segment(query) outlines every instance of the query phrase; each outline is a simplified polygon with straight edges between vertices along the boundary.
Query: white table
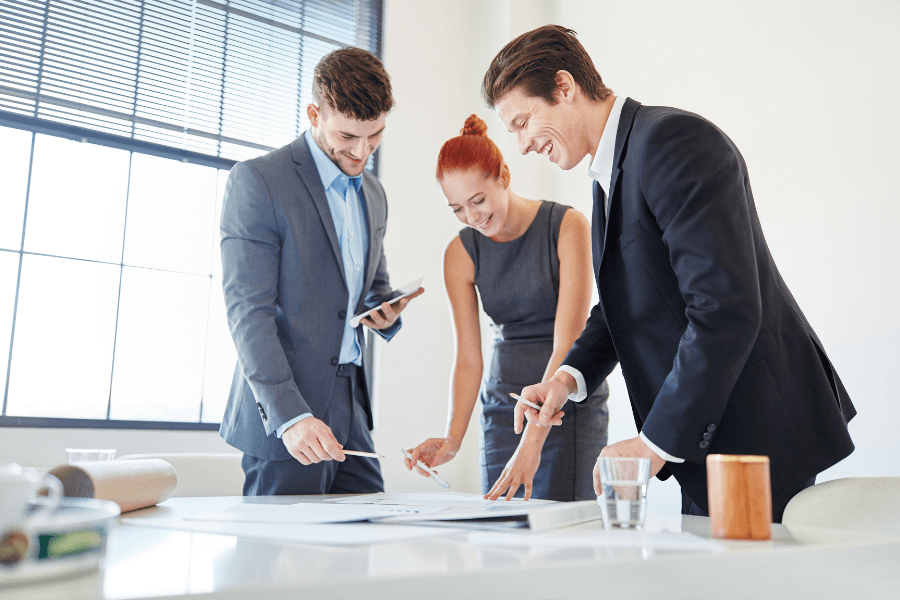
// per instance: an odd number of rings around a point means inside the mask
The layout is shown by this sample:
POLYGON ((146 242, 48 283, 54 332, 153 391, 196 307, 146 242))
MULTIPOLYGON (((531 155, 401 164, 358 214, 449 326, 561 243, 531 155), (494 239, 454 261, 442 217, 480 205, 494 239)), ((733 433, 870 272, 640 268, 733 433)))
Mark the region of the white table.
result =
MULTIPOLYGON (((43 598, 87 599, 166 598, 218 599, 313 599, 469 600, 484 599, 664 598, 768 599, 775 598, 855 599, 900 599, 900 537, 826 529, 773 527, 773 540, 762 542, 725 541, 727 551, 715 553, 629 549, 477 546, 467 543, 467 532, 390 543, 355 546, 315 546, 247 540, 231 536, 122 525, 112 535, 104 571, 41 585, 0 590, 0 600, 43 598)), ((173 498, 159 506, 125 514, 122 520, 134 524, 146 519, 181 517, 220 512, 243 502, 283 504, 319 500, 325 497, 228 498, 173 498)), ((650 514, 647 523, 708 536, 708 518, 650 514)))

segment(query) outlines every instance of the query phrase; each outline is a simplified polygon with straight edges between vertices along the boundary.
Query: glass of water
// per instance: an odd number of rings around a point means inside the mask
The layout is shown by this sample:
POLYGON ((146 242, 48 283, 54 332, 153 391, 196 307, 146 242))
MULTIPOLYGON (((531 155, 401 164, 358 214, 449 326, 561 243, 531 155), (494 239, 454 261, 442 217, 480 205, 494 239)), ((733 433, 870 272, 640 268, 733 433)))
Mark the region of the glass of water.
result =
POLYGON ((116 449, 100 449, 66 448, 69 464, 73 464, 77 462, 92 461, 112 461, 116 453, 116 449))
POLYGON ((645 520, 647 488, 649 481, 651 462, 646 458, 604 457, 599 456, 597 460, 603 494, 597 500, 600 507, 605 528, 625 528, 642 529, 645 520))

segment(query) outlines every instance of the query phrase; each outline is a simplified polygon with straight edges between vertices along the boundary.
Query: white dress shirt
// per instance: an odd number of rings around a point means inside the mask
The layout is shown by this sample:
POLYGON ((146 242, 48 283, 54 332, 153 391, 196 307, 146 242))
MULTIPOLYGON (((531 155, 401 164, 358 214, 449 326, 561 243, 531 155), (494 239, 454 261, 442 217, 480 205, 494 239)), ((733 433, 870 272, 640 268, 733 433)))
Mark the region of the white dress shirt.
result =
MULTIPOLYGON (((627 96, 617 96, 608 118, 595 154, 589 166, 589 176, 600 185, 606 196, 604 210, 608 216, 610 201, 610 187, 617 131, 623 106, 627 96)), ((569 395, 569 399, 578 403, 588 397, 584 378, 580 371, 568 365, 561 365, 557 372, 562 371, 569 373, 576 381, 578 387, 577 391, 569 395)), ((673 456, 667 453, 653 443, 641 432, 640 437, 648 447, 658 455, 668 461, 678 463, 684 462, 684 459, 673 456)))

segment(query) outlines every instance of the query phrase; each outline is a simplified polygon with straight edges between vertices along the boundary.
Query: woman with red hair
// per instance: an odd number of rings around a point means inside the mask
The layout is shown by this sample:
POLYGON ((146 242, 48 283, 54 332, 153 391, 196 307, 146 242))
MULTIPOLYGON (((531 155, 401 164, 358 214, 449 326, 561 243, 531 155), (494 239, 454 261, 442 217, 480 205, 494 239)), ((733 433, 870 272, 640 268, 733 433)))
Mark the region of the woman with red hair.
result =
POLYGON ((487 125, 474 114, 467 119, 460 135, 444 143, 439 155, 436 175, 451 210, 466 227, 447 247, 444 258, 444 277, 455 330, 455 361, 451 382, 449 420, 445 437, 428 439, 411 450, 412 458, 405 461, 410 470, 418 459, 433 468, 452 459, 459 449, 477 399, 482 401, 481 467, 483 492, 492 500, 503 494, 510 500, 522 486, 524 496, 563 501, 593 499, 592 466, 607 440, 607 383, 603 384, 582 402, 573 404, 558 426, 541 428, 527 422, 522 436, 513 431, 514 400, 509 394, 552 377, 585 325, 590 308, 592 288, 590 225, 579 211, 553 202, 524 199, 510 189, 510 171, 496 145, 486 136, 487 125), (484 381, 478 306, 479 295, 495 335, 490 366, 484 381))

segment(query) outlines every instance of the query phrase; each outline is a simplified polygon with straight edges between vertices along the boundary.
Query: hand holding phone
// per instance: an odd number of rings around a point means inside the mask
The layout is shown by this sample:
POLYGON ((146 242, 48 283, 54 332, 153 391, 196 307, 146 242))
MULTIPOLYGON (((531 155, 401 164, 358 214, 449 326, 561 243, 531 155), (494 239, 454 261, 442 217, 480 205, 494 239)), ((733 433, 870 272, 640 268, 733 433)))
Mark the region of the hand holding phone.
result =
MULTIPOLYGON (((424 278, 422 277, 404 285, 396 290, 402 294, 388 301, 388 304, 393 304, 415 293, 419 289, 424 278)), ((380 305, 356 315, 349 322, 350 326, 355 328, 359 325, 362 319, 368 316, 372 313, 379 310, 380 305)))

